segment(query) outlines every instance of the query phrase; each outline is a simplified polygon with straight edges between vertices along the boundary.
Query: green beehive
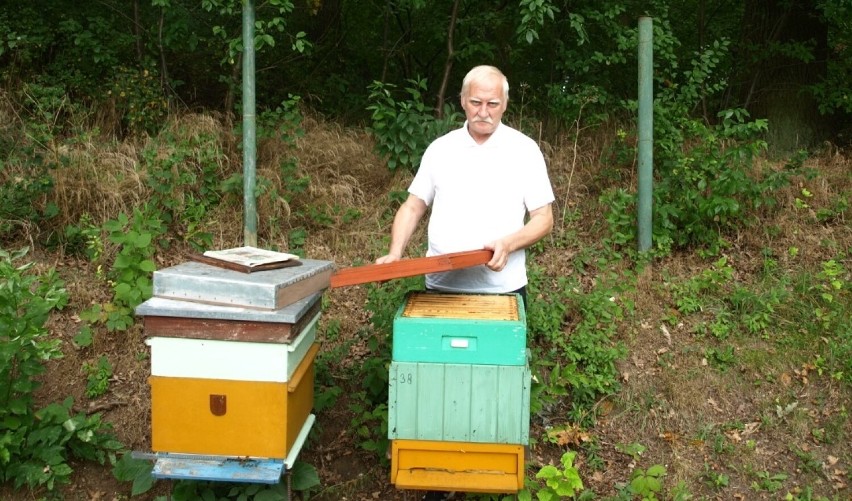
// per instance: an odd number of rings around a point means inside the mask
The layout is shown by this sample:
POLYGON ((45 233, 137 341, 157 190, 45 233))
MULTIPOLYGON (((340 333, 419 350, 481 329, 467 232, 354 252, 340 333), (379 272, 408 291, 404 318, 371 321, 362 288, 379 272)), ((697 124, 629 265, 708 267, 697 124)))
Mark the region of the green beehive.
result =
POLYGON ((497 365, 418 363, 392 361, 390 371, 389 384, 388 435, 390 439, 401 439, 511 444, 529 444, 529 426, 531 373, 528 365, 497 365))
POLYGON ((392 358, 398 362, 421 362, 524 366, 526 362, 526 321, 523 303, 518 294, 458 294, 415 292, 408 295, 394 318, 392 358))

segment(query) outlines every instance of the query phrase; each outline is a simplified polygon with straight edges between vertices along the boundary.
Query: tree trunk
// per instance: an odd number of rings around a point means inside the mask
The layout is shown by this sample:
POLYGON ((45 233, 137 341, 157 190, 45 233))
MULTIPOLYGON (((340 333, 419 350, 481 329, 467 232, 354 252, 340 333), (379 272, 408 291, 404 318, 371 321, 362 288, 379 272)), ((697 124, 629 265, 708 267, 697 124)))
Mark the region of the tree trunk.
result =
POLYGON ((439 119, 443 117, 444 100, 449 78, 453 64, 455 54, 453 42, 454 42, 454 32, 457 19, 458 7, 461 0, 454 0, 448 31, 447 40, 447 58, 444 69, 443 78, 438 93, 436 103, 436 115, 439 119))
POLYGON ((825 133, 823 121, 819 115, 816 102, 807 91, 807 87, 821 80, 826 74, 825 59, 827 52, 827 28, 822 22, 814 3, 801 0, 749 0, 744 9, 738 61, 739 74, 731 81, 731 105, 746 108, 753 117, 768 118, 770 123, 769 144, 782 150, 791 150, 811 145, 825 133), (791 51, 784 51, 783 47, 808 47, 813 57, 808 60, 791 56, 791 51))

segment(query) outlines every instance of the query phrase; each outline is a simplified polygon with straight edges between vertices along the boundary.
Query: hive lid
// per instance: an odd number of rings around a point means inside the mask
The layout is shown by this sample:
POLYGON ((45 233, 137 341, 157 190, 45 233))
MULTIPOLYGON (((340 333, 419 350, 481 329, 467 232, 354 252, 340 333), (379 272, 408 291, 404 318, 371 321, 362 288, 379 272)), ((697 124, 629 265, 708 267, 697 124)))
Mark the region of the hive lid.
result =
POLYGON ((328 287, 334 265, 329 261, 302 259, 301 265, 273 270, 244 273, 197 262, 188 262, 153 272, 153 296, 186 301, 192 301, 230 306, 238 306, 272 310, 282 308, 328 287))

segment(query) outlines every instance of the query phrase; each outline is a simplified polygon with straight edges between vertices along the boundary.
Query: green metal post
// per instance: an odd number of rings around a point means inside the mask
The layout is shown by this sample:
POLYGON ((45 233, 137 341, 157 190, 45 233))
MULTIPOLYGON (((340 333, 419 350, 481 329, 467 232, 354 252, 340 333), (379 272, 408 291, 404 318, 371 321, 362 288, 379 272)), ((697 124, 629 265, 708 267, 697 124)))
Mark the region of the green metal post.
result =
POLYGON ((652 243, 653 157, 653 30, 652 17, 640 17, 639 22, 638 68, 638 226, 639 252, 650 250, 652 243))
POLYGON ((243 165, 244 187, 244 246, 257 246, 257 216, 255 195, 256 177, 256 151, 255 62, 254 37, 255 13, 254 0, 243 0, 242 31, 243 47, 242 70, 243 135, 243 165))

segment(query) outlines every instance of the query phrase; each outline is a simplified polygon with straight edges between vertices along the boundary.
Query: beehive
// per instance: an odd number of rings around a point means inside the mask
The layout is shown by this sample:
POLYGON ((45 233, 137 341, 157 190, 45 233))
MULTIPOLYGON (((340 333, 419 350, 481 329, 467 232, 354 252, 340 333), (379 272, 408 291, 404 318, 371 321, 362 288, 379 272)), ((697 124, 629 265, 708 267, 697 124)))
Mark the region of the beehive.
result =
POLYGON ((528 366, 508 366, 463 364, 409 363, 392 361, 390 371, 389 384, 388 435, 390 439, 404 439, 512 444, 527 444, 529 440, 529 416, 531 373, 528 366))
POLYGON ((525 449, 522 445, 408 440, 393 440, 391 447, 391 481, 397 488, 406 489, 499 493, 515 493, 524 487, 524 464, 525 449))
MULTIPOLYGON (((319 346, 315 341, 320 312, 321 292, 315 292, 277 309, 285 296, 292 298, 286 284, 293 279, 294 269, 262 271, 246 274, 197 263, 186 263, 155 273, 155 293, 171 297, 156 296, 137 307, 136 313, 142 316, 151 356, 151 446, 158 453, 283 459, 291 466, 315 419, 311 413, 314 396, 314 362, 319 346)), ((311 274, 327 267, 324 262, 315 265, 307 259, 298 273, 311 274)))
POLYGON ((524 366, 526 362, 526 321, 523 303, 517 294, 492 295, 474 294, 455 294, 416 292, 408 295, 396 314, 393 325, 392 359, 399 362, 467 363, 485 365, 507 365, 524 366))
POLYGON ((278 458, 285 458, 305 425, 313 405, 314 391, 314 360, 320 345, 313 343, 287 382, 263 380, 234 380, 215 378, 153 376, 149 378, 152 402, 152 449, 158 452, 278 458))

